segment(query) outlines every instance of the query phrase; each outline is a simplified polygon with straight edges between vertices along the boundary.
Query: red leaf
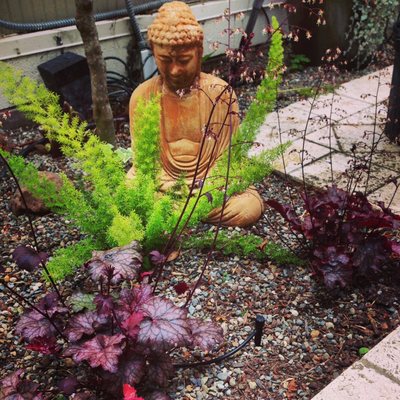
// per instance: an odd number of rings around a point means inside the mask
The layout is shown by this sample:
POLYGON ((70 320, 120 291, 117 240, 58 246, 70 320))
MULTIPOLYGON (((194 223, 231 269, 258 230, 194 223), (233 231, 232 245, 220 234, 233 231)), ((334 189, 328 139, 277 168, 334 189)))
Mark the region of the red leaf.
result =
POLYGON ((143 313, 139 312, 135 313, 134 313, 127 319, 122 323, 122 327, 126 332, 127 336, 131 337, 132 339, 136 339, 138 335, 140 329, 139 326, 141 322, 143 319, 143 313))
POLYGON ((118 370, 118 360, 123 351, 125 336, 121 334, 118 334, 113 336, 99 335, 90 340, 85 342, 81 345, 71 346, 66 350, 65 355, 72 356, 75 362, 79 363, 87 360, 92 368, 100 367, 107 371, 115 374, 118 370))
POLYGON ((69 396, 76 392, 77 388, 79 387, 79 383, 76 377, 71 376, 63 379, 59 382, 57 386, 60 391, 64 394, 69 396))
POLYGON ((189 291, 189 286, 183 280, 173 287, 178 295, 184 294, 188 289, 189 291))
POLYGON ((90 311, 74 316, 69 322, 67 329, 65 331, 66 335, 70 341, 75 342, 79 340, 84 334, 91 335, 95 333, 95 329, 99 326, 107 323, 108 319, 104 316, 99 315, 95 312, 90 311))
POLYGON ((176 346, 184 346, 187 342, 190 336, 190 332, 187 317, 187 310, 175 306, 171 301, 163 299, 157 297, 153 297, 140 307, 145 317, 140 326, 140 330, 138 338, 138 342, 148 345, 158 351, 166 351, 176 346))
POLYGON ((54 336, 50 337, 38 337, 32 340, 26 347, 26 348, 30 350, 39 352, 43 354, 55 354, 61 349, 58 345, 54 336))
POLYGON ((210 351, 212 350, 223 341, 223 331, 221 327, 216 324, 212 322, 202 321, 198 319, 190 319, 188 320, 192 336, 192 346, 198 347, 204 351, 210 351))
POLYGON ((145 400, 141 397, 137 397, 137 394, 136 389, 128 384, 124 384, 123 387, 123 396, 124 394, 123 400, 145 400))
POLYGON ((142 264, 142 258, 136 241, 130 244, 122 247, 118 247, 105 251, 94 251, 92 259, 86 264, 89 268, 93 280, 98 281, 101 279, 107 278, 107 266, 114 268, 114 274, 111 281, 114 285, 122 280, 133 280, 138 278, 138 274, 142 264))

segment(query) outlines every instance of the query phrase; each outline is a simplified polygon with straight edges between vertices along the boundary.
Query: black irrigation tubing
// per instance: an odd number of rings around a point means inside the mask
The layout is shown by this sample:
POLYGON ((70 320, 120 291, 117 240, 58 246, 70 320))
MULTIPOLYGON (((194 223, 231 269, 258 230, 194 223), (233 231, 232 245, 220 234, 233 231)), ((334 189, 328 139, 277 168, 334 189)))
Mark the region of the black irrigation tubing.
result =
POLYGON ((254 337, 255 346, 260 346, 263 334, 263 330, 265 323, 265 319, 262 315, 257 315, 255 321, 255 329, 240 345, 236 347, 224 354, 215 358, 209 360, 196 362, 192 363, 186 363, 174 364, 175 368, 183 369, 192 368, 214 364, 218 363, 226 359, 231 357, 245 347, 254 337))

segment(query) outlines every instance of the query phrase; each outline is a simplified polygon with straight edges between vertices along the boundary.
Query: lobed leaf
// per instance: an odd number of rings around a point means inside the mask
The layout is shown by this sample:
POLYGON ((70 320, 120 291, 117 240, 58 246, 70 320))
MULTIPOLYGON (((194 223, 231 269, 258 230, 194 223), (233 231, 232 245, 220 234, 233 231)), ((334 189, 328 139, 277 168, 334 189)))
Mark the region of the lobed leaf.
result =
POLYGON ((111 281, 114 285, 122 280, 133 280, 138 278, 138 274, 142 263, 142 257, 139 251, 139 247, 138 243, 134 241, 128 245, 122 247, 118 247, 104 251, 94 251, 92 259, 88 261, 87 265, 90 271, 91 276, 94 281, 99 281, 102 279, 107 278, 107 272, 105 267, 109 266, 114 269, 114 274, 111 281))
POLYGON ((143 312, 144 318, 140 326, 138 338, 138 342, 150 346, 153 350, 162 351, 167 351, 177 346, 183 346, 187 343, 190 336, 190 330, 187 318, 187 310, 175 306, 171 301, 163 299, 154 296, 141 306, 140 309, 143 312))
POLYGON ((65 351, 65 355, 72 356, 75 362, 79 363, 86 360, 92 368, 100 367, 106 371, 113 373, 118 372, 118 362, 119 358, 123 352, 124 346, 125 336, 121 334, 117 334, 112 336, 98 335, 92 339, 85 342, 81 345, 75 345, 71 346, 65 351))
POLYGON ((88 311, 84 313, 74 316, 69 322, 65 331, 65 333, 68 339, 73 342, 76 342, 81 339, 83 335, 91 335, 95 333, 98 327, 104 325, 108 322, 108 318, 104 316, 100 315, 92 311, 88 311))
POLYGON ((188 320, 191 333, 191 345, 194 347, 198 347, 204 351, 209 351, 213 350, 216 346, 222 343, 223 339, 223 329, 219 326, 212 322, 203 321, 199 319, 190 319, 188 320))

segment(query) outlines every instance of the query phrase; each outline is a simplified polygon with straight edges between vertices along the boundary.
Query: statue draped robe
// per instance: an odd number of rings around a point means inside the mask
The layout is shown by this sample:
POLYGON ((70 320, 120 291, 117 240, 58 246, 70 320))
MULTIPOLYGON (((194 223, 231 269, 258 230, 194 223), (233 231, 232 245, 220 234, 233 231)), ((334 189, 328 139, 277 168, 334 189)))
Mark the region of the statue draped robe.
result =
MULTIPOLYGON (((132 149, 134 145, 134 133, 133 124, 137 104, 140 98, 147 100, 153 95, 161 93, 160 148, 160 154, 162 169, 160 191, 167 191, 179 177, 184 176, 186 183, 190 185, 195 174, 198 180, 203 179, 208 166, 211 160, 209 175, 212 167, 228 146, 231 132, 235 132, 239 124, 238 105, 235 94, 230 90, 226 90, 227 83, 212 75, 201 73, 197 81, 195 88, 182 95, 169 91, 163 84, 161 76, 157 76, 141 84, 133 93, 130 102, 129 108, 132 149), (200 147, 204 134, 206 137, 199 161, 200 147), (208 132, 204 131, 208 125, 208 132)), ((225 207, 221 222, 226 226, 247 226, 257 221, 263 212, 263 201, 254 188, 250 188, 243 193, 236 195, 229 199, 225 207)), ((222 209, 217 208, 211 211, 206 222, 218 223, 222 209)), ((128 178, 135 174, 132 168, 128 173, 128 178)))

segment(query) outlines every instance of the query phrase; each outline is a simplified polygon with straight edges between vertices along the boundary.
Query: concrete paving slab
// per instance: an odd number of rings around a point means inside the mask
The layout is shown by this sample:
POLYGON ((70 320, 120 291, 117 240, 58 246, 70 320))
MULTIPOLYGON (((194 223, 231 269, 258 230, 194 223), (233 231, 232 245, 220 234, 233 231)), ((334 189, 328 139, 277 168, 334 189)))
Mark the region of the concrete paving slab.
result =
POLYGON ((338 89, 335 90, 335 93, 341 96, 346 96, 357 100, 361 100, 371 104, 378 103, 388 98, 390 89, 393 66, 391 66, 381 70, 364 76, 341 85, 338 89))
POLYGON ((323 119, 327 122, 332 121, 338 121, 349 116, 350 115, 355 114, 371 106, 370 104, 364 101, 355 99, 339 95, 327 94, 318 97, 313 103, 312 99, 303 100, 297 107, 306 110, 310 110, 312 107, 312 116, 323 119))
POLYGON ((398 382, 400 385, 400 327, 390 334, 366 354, 362 359, 363 364, 374 368, 391 379, 398 382))
MULTIPOLYGON (((392 183, 384 186, 371 193, 368 197, 371 202, 383 201, 386 206, 390 205, 391 210, 396 213, 400 215, 400 189, 396 191, 396 187, 394 183, 392 183)), ((399 360, 400 363, 400 357, 399 360)))
POLYGON ((284 160, 281 158, 275 161, 274 166, 275 169, 283 173, 285 172, 289 174, 300 167, 303 162, 303 165, 307 165, 324 156, 328 156, 331 151, 327 147, 321 146, 305 139, 303 152, 303 139, 297 139, 286 151, 283 157, 284 160))
MULTIPOLYGON (((355 182, 358 182, 355 189, 359 191, 364 191, 367 180, 367 176, 362 170, 354 172, 350 176, 348 171, 351 166, 351 161, 344 153, 333 153, 330 158, 329 155, 319 159, 305 166, 304 167, 304 174, 307 184, 316 187, 324 187, 333 183, 343 189, 347 189, 351 176, 354 176, 352 188, 353 190, 355 182), (331 169, 331 163, 333 167, 331 169)), ((368 182, 368 193, 374 191, 383 186, 388 179, 396 177, 400 175, 379 166, 372 165, 371 172, 368 182)), ((301 167, 289 173, 290 177, 301 182, 303 178, 301 167)))
POLYGON ((400 400, 400 385, 374 369, 366 366, 359 362, 357 362, 348 369, 332 382, 313 398, 313 400, 400 400))

